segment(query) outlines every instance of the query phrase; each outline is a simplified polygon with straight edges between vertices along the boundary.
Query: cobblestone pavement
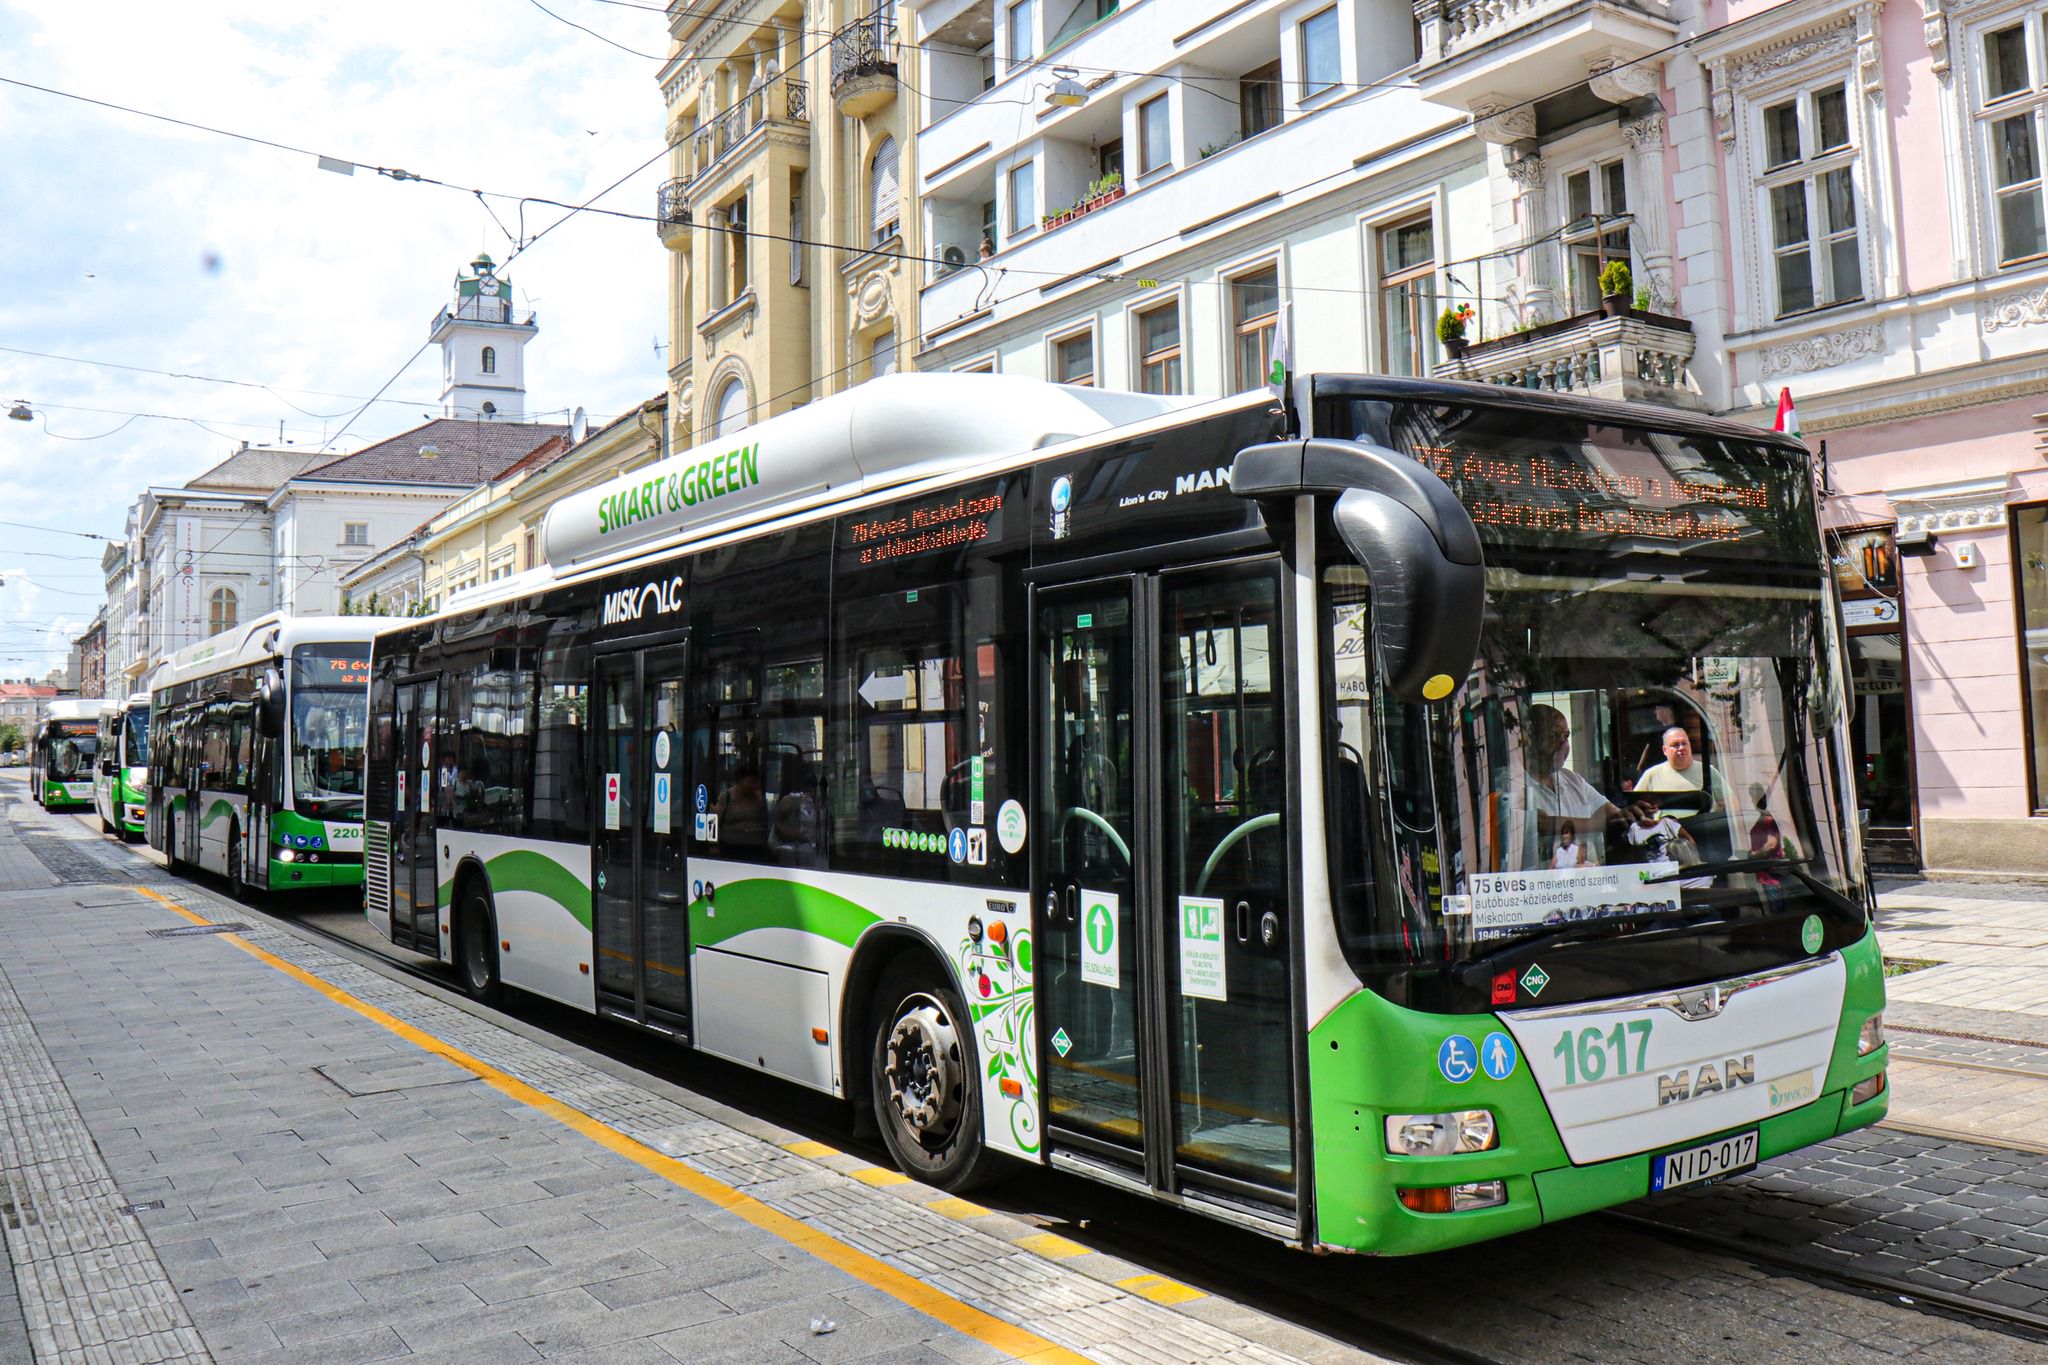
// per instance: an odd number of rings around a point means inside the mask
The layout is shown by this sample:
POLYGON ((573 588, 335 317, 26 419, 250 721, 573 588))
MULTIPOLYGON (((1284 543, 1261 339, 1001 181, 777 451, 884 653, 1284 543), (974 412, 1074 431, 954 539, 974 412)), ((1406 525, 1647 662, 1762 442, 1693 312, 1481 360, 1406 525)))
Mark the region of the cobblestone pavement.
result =
MULTIPOLYGON (((125 1201, 164 1200, 135 1218, 212 1353, 222 1361, 583 1359, 617 1365, 653 1360, 997 1360, 1006 1353, 939 1324, 607 1150, 596 1150, 552 1116, 344 1011, 218 938, 150 940, 143 930, 181 922, 125 888, 137 885, 175 896, 207 919, 246 919, 252 943, 651 1149, 945 1292, 1100 1361, 1347 1359, 1360 1355, 1295 1323, 1391 1323, 1496 1360, 1747 1362, 1794 1352, 1813 1360, 2041 1361, 2047 1346, 1678 1246, 1596 1217, 1421 1261, 1302 1256, 1252 1235, 1048 1174, 1018 1180, 1009 1214, 908 1183, 890 1171, 363 966, 192 883, 172 881, 84 825, 13 807, 0 838, 0 919, 16 990, 125 1201), (1030 1211, 1062 1202, 1089 1210, 1048 1219, 1030 1211), (18 834, 35 832, 65 846, 31 851, 18 834), (59 887, 53 868, 87 875, 59 887)), ((2048 1251, 2048 1157, 1880 1130, 1831 1142, 1738 1179, 1631 1211, 1810 1257, 1818 1267, 1886 1253, 1933 1286, 2012 1303, 2048 1251)), ((1959 1051, 1934 1034, 1922 1066, 1981 1058, 2033 1068, 2025 1054, 1959 1051)), ((0 1362, 11 1358, 0 1296, 0 1362)))

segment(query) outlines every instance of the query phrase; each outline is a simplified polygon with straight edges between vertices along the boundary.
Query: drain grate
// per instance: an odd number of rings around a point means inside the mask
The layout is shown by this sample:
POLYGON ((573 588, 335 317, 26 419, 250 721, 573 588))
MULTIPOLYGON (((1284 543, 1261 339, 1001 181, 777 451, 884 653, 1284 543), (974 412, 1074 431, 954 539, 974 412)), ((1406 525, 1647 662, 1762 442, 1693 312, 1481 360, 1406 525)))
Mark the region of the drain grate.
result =
POLYGON ((228 922, 146 930, 149 936, 157 938, 173 938, 199 936, 247 931, 251 926, 241 922, 228 922))
POLYGON ((159 1210, 165 1208, 165 1201, 158 1199, 154 1199, 121 1206, 115 1211, 119 1214, 127 1216, 136 1216, 143 1212, 159 1210))

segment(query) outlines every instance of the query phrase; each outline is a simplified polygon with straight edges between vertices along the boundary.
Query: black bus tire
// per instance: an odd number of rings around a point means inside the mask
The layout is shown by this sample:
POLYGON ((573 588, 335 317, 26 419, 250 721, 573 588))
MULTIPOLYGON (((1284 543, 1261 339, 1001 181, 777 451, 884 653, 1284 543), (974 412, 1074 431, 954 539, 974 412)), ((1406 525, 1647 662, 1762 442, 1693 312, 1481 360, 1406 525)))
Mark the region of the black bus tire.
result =
POLYGON ((870 1079, 874 1112, 886 1145, 900 1170, 918 1180, 953 1192, 968 1190, 987 1181, 996 1156, 984 1144, 981 1077, 970 1017, 959 992, 926 962, 907 956, 888 967, 875 994, 870 1079))
POLYGON ((498 946, 494 909, 488 889, 480 875, 466 879, 456 926, 457 949, 456 964, 460 982, 465 992, 479 1003, 495 1007, 502 1002, 503 988, 499 972, 498 946))

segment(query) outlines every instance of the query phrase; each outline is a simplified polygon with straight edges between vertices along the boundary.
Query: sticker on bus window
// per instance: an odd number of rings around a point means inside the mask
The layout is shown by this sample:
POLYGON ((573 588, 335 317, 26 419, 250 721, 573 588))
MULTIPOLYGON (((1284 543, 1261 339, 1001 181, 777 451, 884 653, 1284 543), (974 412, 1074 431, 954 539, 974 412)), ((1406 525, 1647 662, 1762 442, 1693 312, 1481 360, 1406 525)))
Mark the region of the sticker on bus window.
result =
MULTIPOLYGON (((668 834, 671 830, 671 776, 666 772, 654 775, 653 792, 653 831, 657 834, 668 834)), ((665 733, 661 740, 667 739, 665 733)))
POLYGON ((1181 897, 1179 901, 1180 941, 1180 985, 1183 996, 1227 1001, 1227 988, 1224 947, 1224 902, 1214 898, 1181 897))
POLYGON ((407 800, 407 776, 401 769, 396 776, 396 810, 400 813, 405 812, 407 800))
POLYGON ((986 866, 988 859, 988 838, 986 829, 972 829, 967 832, 967 863, 971 866, 986 866))
POLYGON ((1024 847, 1027 835, 1027 819, 1021 804, 1014 799, 1004 801, 997 814, 997 834, 999 843, 1005 852, 1012 855, 1018 854, 1024 847))
POLYGON ((669 730, 662 730, 657 733, 654 742, 654 757, 657 768, 666 769, 669 765, 671 753, 671 742, 669 730))
POLYGON ((1081 974, 1084 982, 1114 989, 1120 989, 1120 954, 1118 942, 1120 900, 1118 894, 1082 888, 1081 893, 1081 974))
POLYGON ((621 775, 616 772, 605 773, 604 784, 604 827, 609 831, 618 831, 621 827, 621 775))

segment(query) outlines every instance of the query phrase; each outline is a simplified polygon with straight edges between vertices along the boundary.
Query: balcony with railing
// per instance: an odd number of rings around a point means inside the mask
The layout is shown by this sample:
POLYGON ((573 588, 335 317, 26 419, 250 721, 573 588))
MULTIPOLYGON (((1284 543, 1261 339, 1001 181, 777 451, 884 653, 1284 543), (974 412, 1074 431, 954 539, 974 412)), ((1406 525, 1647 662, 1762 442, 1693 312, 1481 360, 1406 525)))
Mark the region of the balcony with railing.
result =
POLYGON ((694 221, 687 194, 691 181, 686 178, 673 178, 659 187, 657 194, 656 226, 659 236, 664 243, 668 243, 685 234, 694 221))
MULTIPOLYGON (((1672 43, 1677 31, 1668 0, 1417 0, 1415 11, 1422 41, 1416 82, 1429 100, 1485 117, 1493 109, 1518 114, 1514 136, 1534 136, 1536 123, 1551 111, 1537 106, 1584 81, 1601 100, 1620 105, 1642 97, 1662 83, 1658 63, 1638 60, 1672 43)), ((1566 109, 1558 117, 1575 116, 1566 109)))
POLYGON ((1448 357, 1431 367, 1436 378, 1471 380, 1522 388, 1703 410, 1707 405, 1689 370, 1695 344, 1691 324, 1678 318, 1634 310, 1618 317, 1593 312, 1465 346, 1462 356, 1448 357))
POLYGON ((839 29, 833 36, 831 61, 833 101, 841 113, 851 117, 864 117, 895 96, 897 81, 896 43, 897 27, 893 9, 879 8, 839 29))
POLYGON ((740 100, 694 130, 690 137, 692 171, 686 178, 685 194, 763 131, 777 127, 800 130, 810 119, 808 83, 779 76, 746 92, 740 100))

